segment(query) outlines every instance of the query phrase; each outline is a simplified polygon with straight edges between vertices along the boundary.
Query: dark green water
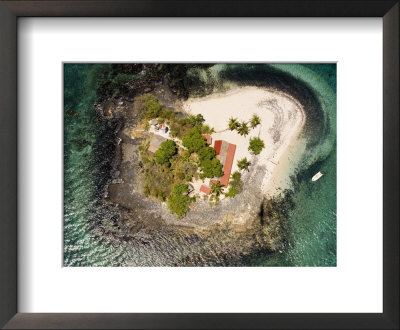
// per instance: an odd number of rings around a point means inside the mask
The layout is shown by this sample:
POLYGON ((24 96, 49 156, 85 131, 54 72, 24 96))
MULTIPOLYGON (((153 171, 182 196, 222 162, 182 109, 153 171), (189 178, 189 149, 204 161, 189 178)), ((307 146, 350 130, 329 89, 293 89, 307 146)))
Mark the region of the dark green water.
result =
MULTIPOLYGON (((118 217, 117 212, 102 203, 103 188, 109 179, 110 161, 114 151, 114 126, 102 124, 96 120, 93 104, 97 101, 96 89, 108 78, 110 65, 66 64, 64 70, 64 245, 64 265, 69 266, 111 266, 146 265, 146 256, 151 259, 158 253, 156 248, 131 245, 125 243, 115 244, 96 238, 93 234, 93 228, 98 221, 107 222, 112 226, 114 218, 118 217)), ((281 84, 283 88, 291 88, 298 81, 300 85, 294 87, 298 93, 308 94, 301 86, 307 86, 306 90, 311 89, 322 111, 310 113, 310 142, 297 176, 293 195, 295 206, 290 212, 289 221, 289 248, 282 253, 270 254, 260 251, 245 259, 243 265, 254 266, 336 266, 336 65, 328 64, 273 64, 261 68, 257 66, 238 65, 226 68, 220 65, 215 66, 214 72, 221 72, 221 79, 239 80, 239 78, 247 76, 251 84, 260 85, 266 73, 271 84, 281 84), (321 179, 314 183, 310 182, 311 177, 320 170, 325 174, 321 179)), ((179 251, 174 242, 169 242, 166 246, 179 251)))
POLYGON ((249 262, 253 265, 274 266, 336 266, 336 126, 336 66, 324 64, 309 64, 305 65, 287 64, 278 64, 273 67, 288 72, 298 79, 304 81, 311 86, 321 103, 325 118, 324 122, 328 129, 317 145, 308 149, 303 164, 304 168, 297 177, 298 183, 295 187, 294 201, 296 207, 289 213, 290 233, 289 240, 291 247, 284 253, 277 253, 266 258, 262 255, 257 255, 249 262), (311 182, 310 178, 319 171, 323 171, 324 176, 316 182, 311 182))

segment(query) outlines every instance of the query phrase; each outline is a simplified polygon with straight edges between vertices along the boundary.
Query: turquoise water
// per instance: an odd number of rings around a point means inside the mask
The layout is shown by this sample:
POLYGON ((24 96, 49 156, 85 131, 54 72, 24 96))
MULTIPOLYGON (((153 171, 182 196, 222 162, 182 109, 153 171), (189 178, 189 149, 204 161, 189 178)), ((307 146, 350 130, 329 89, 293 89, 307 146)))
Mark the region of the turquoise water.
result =
POLYGON ((130 256, 129 250, 95 238, 92 232, 93 224, 98 216, 110 218, 115 214, 101 205, 98 186, 106 181, 109 169, 101 148, 108 145, 102 141, 109 131, 108 127, 101 125, 96 119, 93 105, 97 99, 96 90, 100 83, 97 79, 105 71, 109 69, 109 65, 89 65, 65 64, 64 79, 65 90, 64 95, 64 227, 64 266, 114 266, 123 265, 130 256), (67 110, 74 110, 70 115, 66 114, 67 110))
POLYGON ((308 149, 304 161, 309 168, 301 172, 297 177, 298 183, 295 189, 294 199, 295 207, 290 213, 289 221, 291 230, 289 240, 291 247, 283 254, 277 254, 266 259, 261 257, 255 263, 260 265, 281 266, 336 266, 336 128, 336 65, 318 64, 297 65, 285 64, 274 65, 274 66, 289 73, 310 85, 321 102, 325 117, 325 121, 329 130, 317 146, 308 149), (309 179, 318 171, 322 171, 324 175, 321 179, 313 183, 309 179))
MULTIPOLYGON (((94 234, 94 230, 99 222, 112 227, 114 221, 118 216, 118 211, 102 203, 103 186, 109 181, 110 161, 113 151, 115 123, 107 124, 97 120, 93 106, 98 97, 96 93, 97 89, 108 77, 111 66, 99 64, 67 64, 64 68, 64 247, 64 265, 69 266, 122 266, 139 264, 146 265, 146 257, 153 258, 158 248, 128 244, 124 242, 117 243, 100 238, 94 234)), ((310 142, 295 181, 293 198, 295 206, 289 213, 289 247, 282 253, 269 254, 261 250, 243 260, 243 265, 256 266, 336 266, 336 64, 273 64, 262 67, 284 73, 295 78, 312 90, 320 105, 321 112, 310 114, 309 138, 310 142), (319 169, 326 175, 313 184, 309 180, 319 169)), ((264 78, 264 71, 257 67, 239 65, 230 67, 221 79, 234 79, 238 76, 251 75, 252 83, 257 84, 264 78)), ((285 83, 285 78, 278 75, 272 83, 285 83)), ((182 250, 173 241, 167 244, 177 251, 182 250)), ((220 65, 214 71, 219 72, 225 68, 220 65)))

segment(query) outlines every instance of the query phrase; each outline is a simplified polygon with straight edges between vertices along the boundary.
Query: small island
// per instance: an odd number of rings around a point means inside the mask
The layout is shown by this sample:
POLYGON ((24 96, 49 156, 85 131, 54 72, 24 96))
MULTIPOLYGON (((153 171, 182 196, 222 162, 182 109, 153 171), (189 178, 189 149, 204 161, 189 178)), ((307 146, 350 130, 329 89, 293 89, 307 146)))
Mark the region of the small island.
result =
POLYGON ((245 224, 253 219, 260 207, 265 196, 278 197, 290 185, 291 168, 287 166, 288 153, 294 149, 305 120, 304 112, 300 104, 293 98, 281 92, 255 87, 243 87, 203 97, 192 98, 166 106, 157 98, 157 94, 146 93, 135 98, 132 104, 126 104, 109 108, 114 114, 124 107, 124 116, 131 116, 130 121, 135 123, 125 127, 122 145, 122 163, 129 159, 135 159, 126 176, 121 170, 118 183, 109 186, 111 200, 129 208, 132 202, 127 199, 135 200, 139 195, 148 197, 156 206, 151 208, 158 211, 166 222, 173 225, 196 228, 209 226, 228 221, 234 224, 245 224), (135 148, 130 147, 135 140, 141 143, 135 148), (130 185, 130 192, 126 190, 126 185, 130 185))
MULTIPOLYGON (((317 152, 329 150, 335 142, 328 133, 333 129, 328 114, 324 113, 320 99, 308 85, 297 78, 267 65, 184 64, 122 64, 89 69, 88 74, 101 78, 97 84, 97 100, 94 105, 95 118, 73 109, 74 100, 66 94, 65 116, 68 133, 66 164, 72 164, 82 154, 81 168, 86 166, 84 159, 90 163, 88 170, 71 171, 71 165, 66 165, 67 177, 88 173, 80 182, 92 182, 93 199, 80 200, 73 189, 74 181, 67 181, 66 216, 74 227, 75 215, 86 209, 90 221, 81 225, 89 227, 88 235, 97 243, 96 248, 103 252, 106 245, 111 244, 117 253, 111 264, 145 266, 254 265, 270 255, 271 264, 280 265, 291 261, 276 261, 290 249, 293 241, 293 223, 287 222, 293 211, 301 207, 295 204, 296 196, 302 197, 321 183, 312 179, 321 168, 323 156, 317 156, 317 152), (122 262, 117 255, 124 255, 122 262)), ((301 65, 294 68, 304 70, 301 65)))

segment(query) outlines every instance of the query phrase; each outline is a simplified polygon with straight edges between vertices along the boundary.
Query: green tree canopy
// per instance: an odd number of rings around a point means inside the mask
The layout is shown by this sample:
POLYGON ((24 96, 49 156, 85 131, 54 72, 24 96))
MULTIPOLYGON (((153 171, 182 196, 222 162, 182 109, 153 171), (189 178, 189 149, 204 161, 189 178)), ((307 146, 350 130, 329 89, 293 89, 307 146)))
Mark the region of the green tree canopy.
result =
POLYGON ((218 182, 215 182, 211 183, 211 193, 216 194, 214 195, 219 196, 223 191, 223 187, 221 183, 217 181, 218 182))
POLYGON ((254 113, 250 121, 250 125, 253 129, 254 128, 261 123, 261 120, 259 116, 255 114, 254 113))
POLYGON ((245 170, 249 171, 249 167, 251 164, 251 162, 247 160, 247 158, 245 157, 243 158, 239 160, 238 159, 237 166, 240 167, 238 168, 242 170, 243 169, 247 169, 245 170))
POLYGON ((250 141, 249 145, 248 150, 253 152, 256 155, 260 153, 265 146, 264 143, 264 141, 257 137, 253 137, 255 138, 251 138, 250 141))
POLYGON ((191 153, 196 152, 196 153, 204 147, 206 146, 206 141, 205 139, 197 128, 192 128, 187 134, 183 136, 182 141, 183 146, 187 148, 191 153))
POLYGON ((175 122, 172 122, 169 127, 170 129, 170 135, 173 137, 177 137, 181 136, 182 132, 182 127, 179 123, 175 122))
POLYGON ((217 158, 213 158, 211 159, 206 159, 202 161, 201 160, 200 166, 203 173, 205 177, 211 178, 214 177, 221 177, 223 173, 222 169, 222 165, 218 159, 217 158))
POLYGON ((168 163, 173 156, 177 153, 177 148, 175 142, 171 140, 167 140, 167 141, 162 142, 159 148, 155 153, 155 159, 157 163, 162 164, 168 163))
POLYGON ((170 196, 168 198, 167 204, 169 209, 172 213, 176 214, 178 218, 182 218, 184 214, 188 211, 191 200, 189 196, 188 195, 189 190, 187 185, 185 184, 175 184, 172 189, 170 196))
POLYGON ((241 179, 241 173, 237 171, 235 171, 231 176, 232 180, 237 181, 241 179))
POLYGON ((150 94, 144 94, 135 98, 134 103, 135 107, 137 107, 140 113, 148 120, 158 117, 161 112, 162 108, 161 104, 159 102, 155 96, 150 94))
POLYGON ((214 182, 216 183, 211 183, 211 200, 215 200, 215 202, 219 202, 219 197, 223 192, 223 187, 221 183, 219 182, 214 182))
POLYGON ((215 132, 214 128, 209 126, 210 125, 204 124, 201 127, 201 133, 206 134, 211 134, 215 132))
POLYGON ((237 131, 241 136, 245 135, 245 136, 249 133, 249 129, 247 124, 246 122, 242 122, 237 129, 237 131))
POLYGON ((204 121, 204 117, 200 114, 196 115, 189 114, 187 118, 188 123, 189 123, 193 126, 199 128, 201 128, 204 121))
POLYGON ((228 128, 232 131, 237 129, 240 125, 237 118, 230 117, 229 120, 228 124, 228 128))
POLYGON ((241 179, 241 175, 240 172, 235 171, 231 176, 231 180, 229 182, 229 189, 227 193, 225 193, 225 196, 229 197, 233 197, 239 193, 243 190, 243 183, 241 179))
POLYGON ((197 153, 199 157, 200 161, 206 160, 210 160, 214 158, 216 153, 214 148, 209 146, 205 146, 197 152, 197 153))

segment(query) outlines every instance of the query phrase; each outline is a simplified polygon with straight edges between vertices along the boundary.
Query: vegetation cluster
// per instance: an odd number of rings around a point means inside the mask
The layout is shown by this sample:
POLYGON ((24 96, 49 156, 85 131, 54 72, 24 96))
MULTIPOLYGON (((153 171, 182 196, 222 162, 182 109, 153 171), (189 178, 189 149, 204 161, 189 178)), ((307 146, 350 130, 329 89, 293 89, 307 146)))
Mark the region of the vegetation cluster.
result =
POLYGON ((226 197, 233 197, 240 193, 243 189, 243 183, 241 179, 241 173, 237 171, 231 175, 231 179, 229 182, 229 188, 227 192, 225 194, 226 197))
MULTIPOLYGON (((143 124, 148 127, 148 121, 157 118, 157 124, 166 123, 170 128, 170 135, 182 141, 180 146, 173 140, 169 139, 161 143, 154 155, 148 151, 149 140, 139 147, 142 171, 144 175, 143 193, 158 199, 162 202, 166 201, 170 211, 180 218, 188 211, 190 204, 197 197, 188 197, 192 190, 191 181, 199 179, 222 177, 223 172, 221 163, 216 157, 215 149, 207 145, 206 138, 201 134, 210 134, 215 131, 204 123, 204 118, 200 115, 190 115, 181 119, 171 110, 165 109, 153 95, 145 94, 136 98, 134 105, 140 113, 143 124)), ((242 185, 239 172, 232 179, 229 190, 225 195, 232 198, 242 190, 242 185)), ((223 192, 222 186, 219 182, 211 185, 212 192, 210 199, 215 202, 219 202, 219 197, 223 192)))
POLYGON ((200 179, 208 178, 219 177, 223 175, 222 169, 222 165, 219 160, 215 156, 215 149, 207 145, 205 138, 202 135, 200 129, 196 128, 191 129, 187 134, 183 136, 182 141, 183 146, 186 147, 189 154, 195 153, 198 157, 199 162, 199 166, 201 170, 200 179))
MULTIPOLYGON (((258 115, 254 114, 253 115, 249 122, 244 122, 246 121, 239 122, 237 118, 230 117, 228 124, 228 128, 232 131, 235 130, 242 136, 247 136, 249 133, 249 125, 253 129, 261 124, 261 119, 258 115)), ((250 138, 250 143, 248 149, 251 152, 256 155, 260 153, 265 146, 263 140, 257 137, 250 138)))

